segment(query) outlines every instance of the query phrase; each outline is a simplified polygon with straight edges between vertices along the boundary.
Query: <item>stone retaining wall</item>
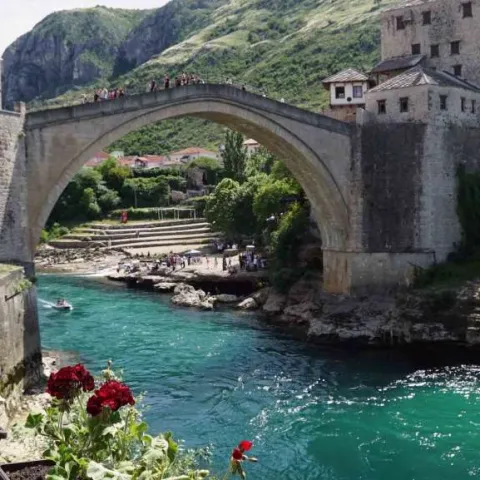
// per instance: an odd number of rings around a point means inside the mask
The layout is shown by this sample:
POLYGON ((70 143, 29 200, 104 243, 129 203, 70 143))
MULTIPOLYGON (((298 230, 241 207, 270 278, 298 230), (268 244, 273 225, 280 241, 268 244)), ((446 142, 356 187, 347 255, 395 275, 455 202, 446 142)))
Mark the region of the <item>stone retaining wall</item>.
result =
POLYGON ((15 410, 24 389, 37 380, 41 371, 41 358, 40 341, 37 316, 37 309, 36 290, 32 283, 25 278, 23 268, 10 265, 0 264, 0 426, 6 425, 8 418, 15 410))

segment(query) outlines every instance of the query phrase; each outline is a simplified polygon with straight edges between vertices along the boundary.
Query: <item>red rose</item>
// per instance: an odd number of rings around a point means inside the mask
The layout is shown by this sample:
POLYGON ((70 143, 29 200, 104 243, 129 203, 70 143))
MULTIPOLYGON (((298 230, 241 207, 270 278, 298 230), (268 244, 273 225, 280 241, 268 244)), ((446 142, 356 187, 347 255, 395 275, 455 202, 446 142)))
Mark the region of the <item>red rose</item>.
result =
POLYGON ((243 458, 243 453, 237 448, 235 448, 232 453, 232 457, 234 460, 241 461, 243 458))
POLYGON ((238 448, 239 449, 243 452, 248 451, 252 448, 253 444, 251 441, 248 441, 244 440, 239 443, 238 448))

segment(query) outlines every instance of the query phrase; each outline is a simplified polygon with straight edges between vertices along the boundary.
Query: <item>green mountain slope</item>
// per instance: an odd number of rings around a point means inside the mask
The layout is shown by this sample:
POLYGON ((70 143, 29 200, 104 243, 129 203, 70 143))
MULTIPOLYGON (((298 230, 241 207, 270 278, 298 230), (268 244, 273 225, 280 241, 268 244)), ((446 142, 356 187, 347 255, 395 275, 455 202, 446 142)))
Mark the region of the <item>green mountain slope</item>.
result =
MULTIPOLYGON (((88 93, 100 85, 125 86, 130 93, 144 91, 146 83, 154 78, 160 81, 167 72, 171 77, 184 71, 197 73, 209 81, 224 81, 227 77, 256 88, 274 98, 283 98, 288 102, 317 111, 326 106, 329 98, 321 83, 322 79, 336 71, 349 66, 367 70, 380 58, 380 39, 378 13, 384 8, 391 6, 397 0, 172 0, 169 4, 148 15, 130 32, 120 48, 115 64, 115 77, 108 79, 104 76, 96 83, 89 85, 88 93)), ((171 147, 182 147, 193 141, 200 146, 209 146, 220 141, 224 129, 196 119, 184 119, 147 127, 144 138, 136 132, 116 144, 114 148, 122 147, 127 153, 163 153, 171 147)), ((52 106, 78 101, 79 91, 71 91, 46 103, 52 106)))
POLYGON ((112 75, 114 66, 121 46, 126 39, 129 32, 150 13, 149 11, 110 9, 102 6, 90 9, 84 9, 58 12, 50 15, 7 48, 3 55, 5 80, 4 89, 4 99, 7 106, 16 101, 30 101, 38 97, 54 97, 76 86, 86 85, 100 78, 106 78, 112 75))

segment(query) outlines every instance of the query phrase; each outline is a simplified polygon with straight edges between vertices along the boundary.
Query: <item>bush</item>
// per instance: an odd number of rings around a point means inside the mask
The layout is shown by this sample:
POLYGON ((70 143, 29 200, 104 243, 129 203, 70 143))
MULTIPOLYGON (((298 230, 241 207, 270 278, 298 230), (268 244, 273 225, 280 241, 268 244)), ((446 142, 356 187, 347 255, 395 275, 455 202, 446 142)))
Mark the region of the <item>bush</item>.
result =
POLYGON ((278 228, 272 235, 271 248, 272 261, 271 262, 271 283, 282 291, 287 290, 304 272, 296 266, 298 261, 298 254, 302 243, 309 228, 309 219, 308 210, 303 206, 298 203, 292 205, 287 213, 281 217, 278 228))
POLYGON ((120 205, 121 201, 119 194, 115 190, 105 189, 98 197, 98 203, 104 213, 107 213, 112 210, 116 208, 120 205))
POLYGON ((126 180, 122 188, 121 194, 124 205, 134 205, 137 207, 158 207, 168 205, 170 193, 170 189, 167 180, 163 177, 156 177, 152 178, 132 178, 126 180))
POLYGON ((270 280, 271 284, 278 292, 283 294, 287 293, 291 286, 295 284, 305 273, 304 269, 296 268, 282 268, 278 270, 272 270, 270 273, 270 280))
POLYGON ((211 196, 201 196, 197 197, 193 197, 188 199, 184 202, 183 203, 184 206, 190 206, 196 209, 196 215, 199 217, 203 217, 205 214, 205 210, 207 202, 210 200, 211 196))

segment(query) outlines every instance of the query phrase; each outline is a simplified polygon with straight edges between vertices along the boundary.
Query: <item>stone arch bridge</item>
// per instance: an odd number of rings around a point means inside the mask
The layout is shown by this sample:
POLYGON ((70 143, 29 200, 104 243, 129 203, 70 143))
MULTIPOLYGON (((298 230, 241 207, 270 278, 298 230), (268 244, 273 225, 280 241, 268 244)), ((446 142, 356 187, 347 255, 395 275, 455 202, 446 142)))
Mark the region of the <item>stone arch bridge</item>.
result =
MULTIPOLYGON (((428 148, 430 140, 438 137, 438 128, 409 124, 381 125, 374 121, 361 121, 355 126, 225 85, 195 85, 165 91, 124 97, 113 101, 26 113, 21 105, 16 113, 0 111, 0 262, 16 262, 32 269, 34 254, 41 230, 61 193, 73 176, 94 154, 129 132, 154 122, 186 116, 194 116, 220 123, 254 138, 284 160, 307 194, 322 235, 324 255, 324 289, 332 294, 384 290, 405 282, 415 265, 424 266, 446 255, 459 235, 453 201, 444 201, 454 190, 453 160, 445 155, 438 159, 438 169, 431 157, 438 152, 428 148), (440 176, 442 204, 436 202, 439 193, 428 181, 440 176)), ((437 140, 437 151, 442 147, 437 140)))

